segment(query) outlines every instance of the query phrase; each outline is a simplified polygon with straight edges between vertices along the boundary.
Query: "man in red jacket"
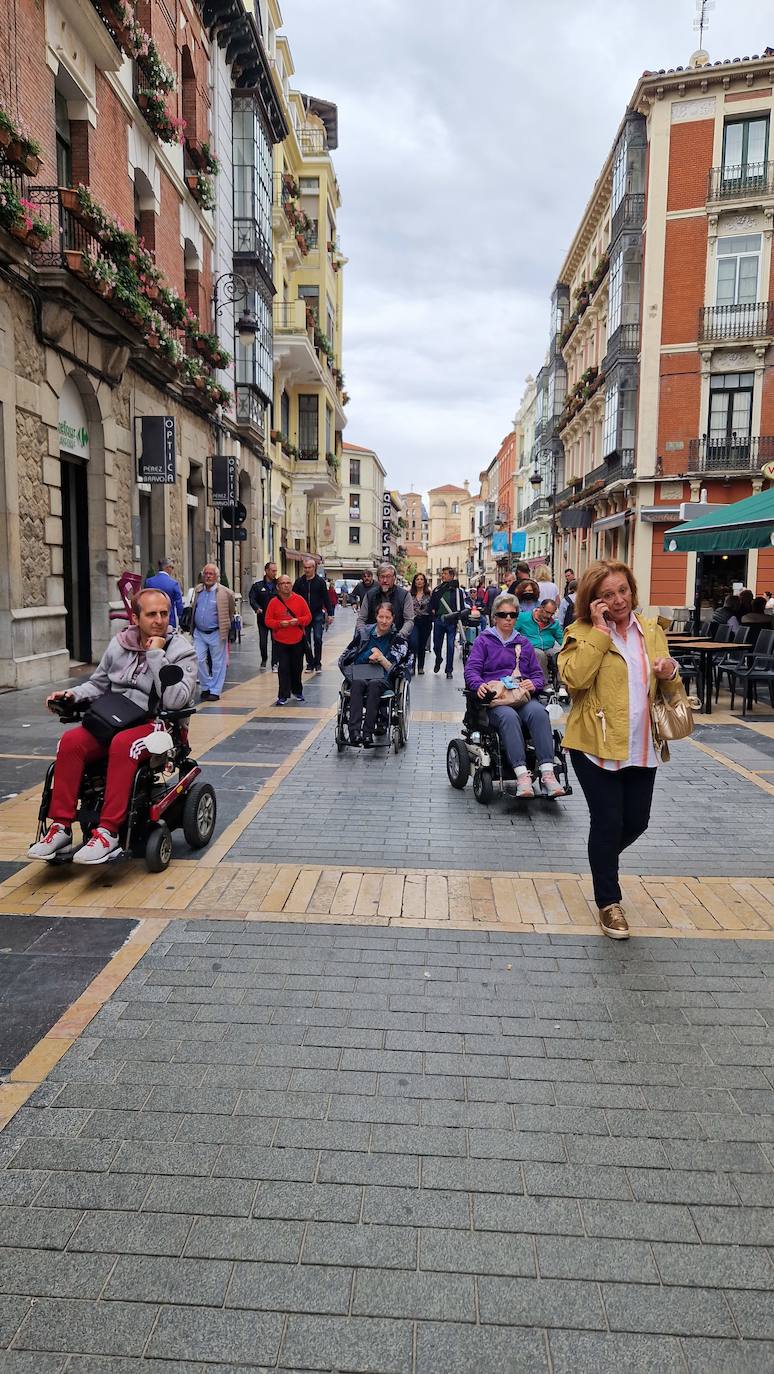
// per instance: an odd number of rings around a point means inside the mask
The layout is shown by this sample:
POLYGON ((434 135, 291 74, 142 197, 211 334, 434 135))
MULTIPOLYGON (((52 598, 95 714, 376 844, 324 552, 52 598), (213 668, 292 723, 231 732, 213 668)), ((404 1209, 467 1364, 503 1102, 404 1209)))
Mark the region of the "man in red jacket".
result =
POLYGON ((265 624, 271 632, 278 656, 278 695, 275 705, 284 706, 292 695, 296 701, 303 702, 302 671, 304 652, 304 631, 313 618, 310 608, 304 597, 292 590, 291 579, 286 575, 280 575, 276 582, 276 594, 268 604, 265 614, 265 624))

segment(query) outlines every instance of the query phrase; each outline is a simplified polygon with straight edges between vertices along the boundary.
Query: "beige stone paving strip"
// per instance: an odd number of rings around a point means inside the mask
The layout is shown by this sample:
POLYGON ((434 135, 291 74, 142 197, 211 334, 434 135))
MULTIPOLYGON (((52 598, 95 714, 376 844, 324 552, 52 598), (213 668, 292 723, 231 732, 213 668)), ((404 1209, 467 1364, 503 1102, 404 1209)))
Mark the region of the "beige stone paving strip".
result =
POLYGON ((341 874, 330 908, 331 916, 341 915, 350 916, 354 914, 354 909, 360 886, 361 878, 355 873, 348 872, 341 874))
POLYGON ((259 911, 266 895, 276 878, 276 868, 268 865, 264 870, 255 874, 239 901, 238 908, 241 913, 248 911, 259 911))
POLYGON ((260 909, 275 910, 282 910, 291 892, 299 875, 300 871, 298 866, 284 864, 279 866, 276 876, 260 904, 260 909))
POLYGON ((402 912, 403 900, 404 879, 402 875, 397 874, 385 875, 381 890, 378 908, 378 916, 388 918, 399 918, 402 912))
POLYGON ((169 924, 168 919, 148 919, 140 922, 125 943, 84 991, 10 1074, 7 1082, 0 1084, 0 1133, 105 1004, 169 924))
POLYGON ((379 874, 369 873, 364 873, 360 882, 353 911, 354 916, 374 917, 378 915, 379 903, 383 879, 379 874))
POLYGON ((320 867, 311 869, 302 869, 299 874, 283 909, 290 912, 299 913, 305 913, 313 895, 322 870, 320 867))
POLYGON ((450 919, 448 882, 445 875, 437 873, 428 873, 426 881, 426 918, 446 923, 450 919))
POLYGON ((321 874, 307 908, 307 915, 327 916, 330 912, 331 903, 335 894, 340 876, 340 872, 323 870, 321 874))

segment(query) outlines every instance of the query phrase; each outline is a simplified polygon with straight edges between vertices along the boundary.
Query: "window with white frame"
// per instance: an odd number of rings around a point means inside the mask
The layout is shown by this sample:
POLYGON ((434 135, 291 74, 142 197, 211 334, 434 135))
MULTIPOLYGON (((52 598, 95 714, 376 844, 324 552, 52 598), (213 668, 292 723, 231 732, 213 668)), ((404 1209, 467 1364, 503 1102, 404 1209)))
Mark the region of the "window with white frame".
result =
POLYGON ((611 215, 615 213, 622 201, 627 187, 627 160, 628 144, 625 134, 619 142, 614 158, 612 173, 611 215))
POLYGON ((759 268, 762 236, 758 234, 731 236, 717 239, 717 266, 716 303, 719 307, 753 303, 758 299, 759 268))
POLYGON ((602 458, 606 457, 617 449, 618 431, 618 423, 620 400, 618 387, 614 386, 605 392, 605 409, 603 429, 603 445, 602 458))

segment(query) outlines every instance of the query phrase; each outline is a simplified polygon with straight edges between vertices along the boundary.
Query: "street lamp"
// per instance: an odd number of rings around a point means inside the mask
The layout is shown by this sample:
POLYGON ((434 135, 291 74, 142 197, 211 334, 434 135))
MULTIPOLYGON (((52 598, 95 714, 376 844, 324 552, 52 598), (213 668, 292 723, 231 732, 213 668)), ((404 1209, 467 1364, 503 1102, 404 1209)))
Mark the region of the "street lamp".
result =
MULTIPOLYGON (((248 309, 250 294, 250 288, 245 278, 235 272, 221 274, 214 282, 212 299, 213 317, 217 333, 217 321, 226 307, 244 300, 245 308, 236 321, 236 330, 239 340, 247 353, 253 349, 258 331, 258 320, 248 309)), ((232 569, 231 582, 233 591, 236 578, 236 520, 232 528, 232 569)), ((221 571, 225 574, 225 521, 223 508, 221 508, 221 559, 221 571)), ((221 418, 214 421, 216 433, 216 453, 221 454, 223 423, 221 418)), ((233 497, 235 513, 238 499, 238 491, 234 490, 233 497)))
MULTIPOLYGON (((213 291, 213 312, 215 321, 227 306, 243 299, 246 307, 249 300, 250 288, 245 278, 233 272, 223 274, 215 280, 213 291), (223 299, 219 300, 221 286, 223 299)), ((258 331, 258 322, 256 317, 246 308, 236 321, 236 329, 240 342, 247 351, 253 348, 258 331)))

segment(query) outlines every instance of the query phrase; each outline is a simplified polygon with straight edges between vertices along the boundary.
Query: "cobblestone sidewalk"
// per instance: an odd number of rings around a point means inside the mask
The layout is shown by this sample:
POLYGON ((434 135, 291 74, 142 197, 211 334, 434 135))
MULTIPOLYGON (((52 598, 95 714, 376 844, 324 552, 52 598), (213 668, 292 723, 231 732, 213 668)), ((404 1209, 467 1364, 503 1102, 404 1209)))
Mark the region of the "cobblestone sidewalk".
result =
POLYGON ((636 940, 623 948, 592 938, 195 921, 173 923, 0 1137, 0 1366, 14 1374, 130 1374, 134 1371, 349 1371, 353 1374, 579 1374, 631 1370, 742 1374, 774 1369, 774 943, 636 940))

